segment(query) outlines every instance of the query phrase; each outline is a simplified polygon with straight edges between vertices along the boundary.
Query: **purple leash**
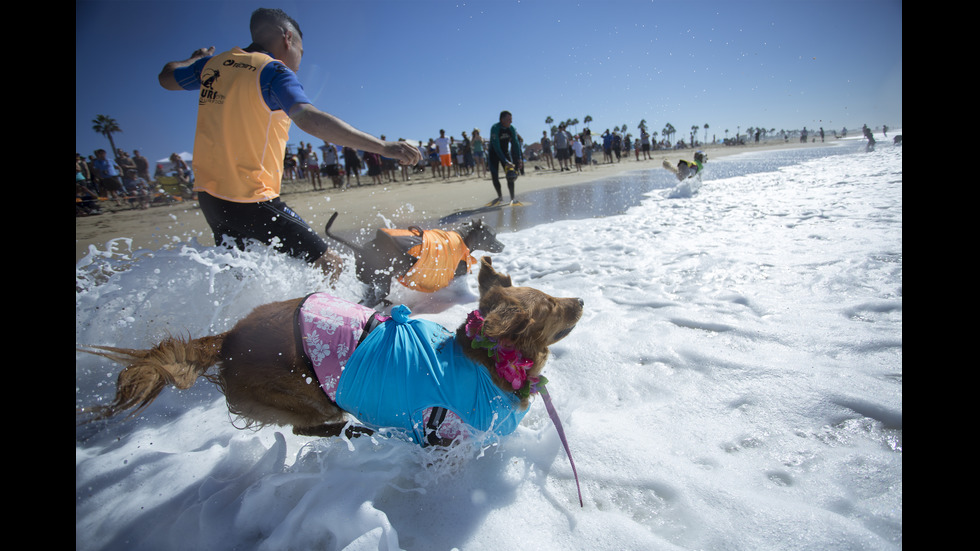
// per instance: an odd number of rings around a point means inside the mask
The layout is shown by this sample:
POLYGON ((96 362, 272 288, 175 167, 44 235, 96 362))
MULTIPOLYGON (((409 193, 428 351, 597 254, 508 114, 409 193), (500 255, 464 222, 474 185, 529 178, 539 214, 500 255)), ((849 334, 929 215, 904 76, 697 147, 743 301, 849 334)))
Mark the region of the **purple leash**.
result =
POLYGON ((541 384, 536 388, 540 394, 544 399, 547 410, 556 428, 567 455, 569 459, 577 487, 580 506, 584 507, 579 481, 576 469, 562 425, 545 385, 541 384))

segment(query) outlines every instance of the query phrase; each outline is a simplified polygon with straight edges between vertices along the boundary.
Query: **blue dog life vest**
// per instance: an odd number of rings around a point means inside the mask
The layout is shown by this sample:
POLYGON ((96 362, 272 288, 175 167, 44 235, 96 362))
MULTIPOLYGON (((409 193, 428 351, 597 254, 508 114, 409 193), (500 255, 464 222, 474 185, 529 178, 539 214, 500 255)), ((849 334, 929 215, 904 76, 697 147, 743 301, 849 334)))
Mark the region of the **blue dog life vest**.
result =
POLYGON ((434 322, 409 318, 410 310, 402 304, 391 311, 392 318, 375 328, 355 350, 347 362, 337 388, 336 403, 363 423, 378 428, 393 428, 402 431, 417 443, 424 445, 434 442, 431 435, 439 425, 430 418, 441 408, 455 414, 459 422, 458 431, 469 436, 482 436, 486 439, 513 433, 528 410, 520 408, 520 400, 516 395, 504 392, 494 384, 486 368, 465 356, 453 333, 434 322))

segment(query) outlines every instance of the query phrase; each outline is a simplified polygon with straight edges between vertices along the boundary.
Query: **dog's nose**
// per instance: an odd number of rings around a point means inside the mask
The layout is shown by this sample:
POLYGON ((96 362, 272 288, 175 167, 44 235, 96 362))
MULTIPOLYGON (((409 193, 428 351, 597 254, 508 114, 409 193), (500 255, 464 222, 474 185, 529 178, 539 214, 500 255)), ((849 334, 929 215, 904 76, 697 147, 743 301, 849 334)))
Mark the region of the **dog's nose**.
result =
POLYGON ((584 300, 580 298, 575 299, 577 300, 580 306, 584 307, 584 300))

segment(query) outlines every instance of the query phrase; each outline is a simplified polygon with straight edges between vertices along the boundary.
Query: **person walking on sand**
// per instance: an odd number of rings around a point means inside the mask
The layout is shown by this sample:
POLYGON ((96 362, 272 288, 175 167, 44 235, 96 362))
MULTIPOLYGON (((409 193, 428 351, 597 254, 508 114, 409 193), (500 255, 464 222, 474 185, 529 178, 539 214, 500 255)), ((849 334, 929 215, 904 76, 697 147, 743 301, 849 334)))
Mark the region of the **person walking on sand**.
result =
POLYGON ((601 136, 603 141, 604 163, 612 163, 612 144, 613 138, 608 128, 604 132, 601 136))
POLYGON ((474 171, 475 162, 472 149, 472 141, 463 130, 462 135, 463 139, 461 145, 463 161, 462 166, 463 171, 466 176, 471 176, 474 171))
POLYGON ((572 144, 572 148, 574 152, 575 158, 575 163, 576 171, 582 171, 583 159, 583 146, 580 140, 580 136, 574 136, 572 144))
POLYGON ((555 156, 558 162, 561 171, 571 170, 569 166, 569 156, 571 135, 566 130, 565 124, 561 123, 557 131, 554 136, 555 156))
POLYGON ((313 186, 314 191, 324 189, 321 176, 320 168, 317 155, 313 149, 312 142, 306 144, 306 162, 307 174, 313 186))
POLYGON ((149 182, 151 181, 148 171, 149 167, 149 161, 141 155, 139 150, 134 150, 132 159, 136 166, 138 176, 149 182))
POLYGON ((450 139, 446 137, 444 129, 440 129, 440 137, 435 140, 435 143, 438 149, 438 153, 440 162, 439 169, 439 173, 443 179, 449 179, 451 175, 450 167, 453 165, 452 160, 451 144, 450 139))
POLYGON ((554 157, 551 148, 551 141, 548 137, 546 130, 542 132, 542 137, 540 141, 542 148, 542 157, 544 158, 549 170, 554 170, 554 157))
POLYGON ((478 128, 474 128, 471 147, 473 152, 474 160, 477 170, 477 174, 480 179, 485 177, 487 167, 485 147, 485 143, 478 128))
POLYGON ((123 198, 125 195, 125 190, 120 175, 120 171, 117 164, 107 158, 107 152, 103 149, 99 149, 95 151, 96 158, 93 164, 94 174, 96 174, 100 181, 100 186, 108 198, 113 199, 117 206, 124 206, 125 202, 123 198))
POLYGON ((342 153, 344 160, 344 168, 346 175, 346 189, 350 189, 350 181, 351 175, 355 176, 356 182, 358 187, 362 186, 359 178, 362 167, 361 159, 354 148, 344 145, 342 149, 342 153))
POLYGON ((493 205, 498 204, 502 199, 502 190, 498 175, 499 165, 504 165, 511 203, 515 202, 515 184, 518 171, 523 168, 523 159, 516 129, 512 124, 512 114, 508 111, 501 111, 498 122, 491 127, 489 154, 489 169, 493 185, 498 197, 490 203, 493 205))
POLYGON ((320 139, 386 155, 407 164, 418 161, 418 151, 403 142, 384 142, 315 107, 306 95, 296 75, 303 55, 303 36, 297 22, 282 10, 261 8, 252 13, 249 26, 252 43, 244 49, 237 47, 216 55, 214 46, 195 50, 187 60, 167 62, 157 78, 166 90, 189 90, 199 92, 194 152, 196 184, 200 207, 219 245, 229 238, 229 245, 243 249, 250 238, 268 244, 276 243, 279 250, 318 266, 335 281, 341 268, 341 259, 328 248, 326 241, 280 199, 285 150, 291 121, 306 132, 320 139))
POLYGON ((591 132, 589 128, 585 128, 581 137, 584 151, 583 158, 583 165, 591 167, 592 161, 592 157, 591 157, 593 146, 593 141, 591 136, 591 132))
POLYGON ((323 146, 320 148, 323 154, 324 164, 325 170, 332 183, 333 189, 343 188, 343 180, 340 168, 340 162, 338 152, 335 145, 325 141, 323 146))

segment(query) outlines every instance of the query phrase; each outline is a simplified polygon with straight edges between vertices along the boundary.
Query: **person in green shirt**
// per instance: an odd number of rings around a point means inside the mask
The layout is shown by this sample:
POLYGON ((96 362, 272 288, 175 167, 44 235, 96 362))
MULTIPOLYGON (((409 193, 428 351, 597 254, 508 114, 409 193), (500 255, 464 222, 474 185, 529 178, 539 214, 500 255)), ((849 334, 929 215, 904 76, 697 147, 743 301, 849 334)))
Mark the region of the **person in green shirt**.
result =
POLYGON ((515 203, 515 193, 514 188, 518 172, 523 168, 523 159, 517 131, 512 124, 512 114, 508 111, 501 111, 499 121, 491 127, 489 154, 489 169, 497 197, 491 204, 498 204, 502 199, 502 190, 498 173, 500 164, 504 165, 511 203, 515 203))

